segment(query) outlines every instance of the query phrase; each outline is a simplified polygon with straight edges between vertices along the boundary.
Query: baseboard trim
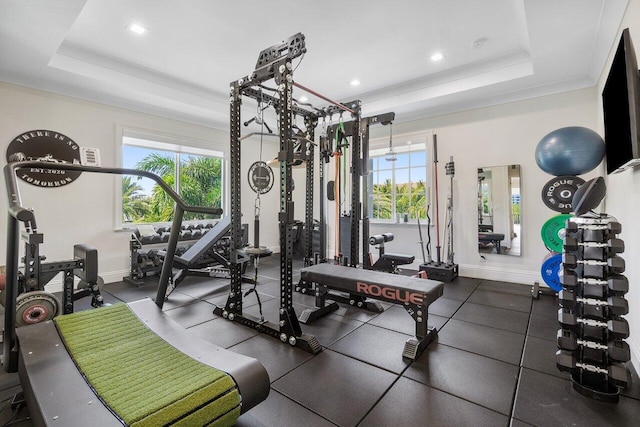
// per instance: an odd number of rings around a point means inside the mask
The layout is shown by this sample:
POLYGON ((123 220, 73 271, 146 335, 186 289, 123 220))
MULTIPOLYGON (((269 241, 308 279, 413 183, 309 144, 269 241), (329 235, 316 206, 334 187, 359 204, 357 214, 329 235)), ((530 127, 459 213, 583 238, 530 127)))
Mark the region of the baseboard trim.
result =
POLYGON ((535 282, 539 282, 541 287, 546 286, 542 281, 539 272, 534 272, 523 270, 508 269, 488 266, 469 265, 459 264, 459 275, 461 276, 482 279, 508 282, 531 285, 535 282))

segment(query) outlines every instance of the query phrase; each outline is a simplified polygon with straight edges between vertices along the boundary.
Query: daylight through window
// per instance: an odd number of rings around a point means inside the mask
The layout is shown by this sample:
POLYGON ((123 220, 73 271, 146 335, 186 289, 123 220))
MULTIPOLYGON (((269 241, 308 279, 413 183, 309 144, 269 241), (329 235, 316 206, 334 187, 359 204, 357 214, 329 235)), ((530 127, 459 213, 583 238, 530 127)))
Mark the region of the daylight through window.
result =
MULTIPOLYGON (((133 138, 124 136, 122 148, 122 168, 139 169, 157 174, 183 198, 188 205, 216 207, 223 207, 223 192, 222 188, 224 155, 220 152, 176 145, 148 139, 133 138)), ((174 207, 173 202, 159 186, 152 180, 135 176, 122 176, 122 223, 151 223, 168 222, 172 220, 174 207)), ((212 217, 203 214, 185 213, 184 220, 208 219, 212 217)))

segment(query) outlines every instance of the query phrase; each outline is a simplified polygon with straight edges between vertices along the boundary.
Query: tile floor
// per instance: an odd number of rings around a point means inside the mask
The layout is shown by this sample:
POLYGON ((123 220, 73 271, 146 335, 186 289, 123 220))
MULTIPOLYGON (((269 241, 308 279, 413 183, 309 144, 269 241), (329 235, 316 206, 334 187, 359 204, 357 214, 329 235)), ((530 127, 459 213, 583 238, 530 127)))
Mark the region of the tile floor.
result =
MULTIPOLYGON (((461 277, 445 285, 444 296, 430 306, 429 324, 438 328, 439 336, 415 362, 401 358, 404 342, 414 331, 414 322, 403 308, 386 304, 384 313, 372 313, 345 306, 310 325, 302 325, 304 333, 316 335, 324 350, 315 356, 213 315, 214 304, 225 304, 229 280, 187 278, 165 303, 164 309, 172 318, 195 334, 218 345, 260 359, 271 377, 271 391, 268 399, 241 417, 237 426, 529 426, 640 426, 640 385, 633 370, 634 386, 623 391, 618 404, 601 403, 587 398, 573 391, 568 375, 557 370, 554 359, 557 303, 555 297, 542 295, 537 301, 531 298, 529 286, 461 277)), ((258 289, 265 319, 275 321, 278 307, 278 258, 270 257, 261 262, 258 289)), ((128 301, 155 296, 156 285, 150 279, 149 284, 138 287, 124 283, 106 285, 104 295, 107 302, 128 301)), ((11 415, 10 399, 20 388, 17 376, 4 374, 0 378, 0 423, 6 423, 11 415)), ((294 293, 294 304, 297 314, 314 303, 313 297, 294 293)), ((245 312, 255 315, 260 313, 255 294, 245 298, 245 312)), ((28 415, 24 410, 13 418, 18 421, 28 415)), ((30 426, 28 419, 11 425, 30 426)), ((76 309, 85 308, 82 300, 76 309)))

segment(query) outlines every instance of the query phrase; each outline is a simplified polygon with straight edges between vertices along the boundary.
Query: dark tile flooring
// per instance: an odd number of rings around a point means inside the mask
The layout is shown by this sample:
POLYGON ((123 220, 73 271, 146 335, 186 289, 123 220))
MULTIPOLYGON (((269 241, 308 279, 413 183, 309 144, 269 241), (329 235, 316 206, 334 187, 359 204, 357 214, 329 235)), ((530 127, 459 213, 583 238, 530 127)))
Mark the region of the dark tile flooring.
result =
MULTIPOLYGON (((384 304, 384 313, 373 313, 342 305, 339 310, 309 325, 302 325, 304 332, 315 335, 325 349, 315 356, 212 314, 214 304, 225 304, 229 280, 186 278, 165 304, 165 310, 172 318, 195 334, 218 345, 260 359, 271 377, 271 392, 267 400, 240 418, 238 426, 528 426, 640 426, 640 385, 637 380, 629 390, 623 391, 618 404, 601 403, 582 396, 573 390, 568 376, 555 367, 557 302, 555 297, 542 295, 537 301, 531 298, 529 286, 460 277, 453 282, 445 285, 444 296, 430 306, 429 324, 438 328, 439 336, 415 362, 404 360, 401 355, 405 340, 414 333, 414 322, 402 307, 384 304)), ((261 260, 258 289, 265 320, 277 321, 279 260, 275 256, 261 260)), ((151 281, 139 287, 123 283, 107 284, 104 294, 107 302, 132 301, 146 297, 155 297, 155 284, 151 281)), ((4 374, 0 378, 0 425, 11 417, 10 399, 20 388, 17 376, 4 374)), ((313 297, 294 293, 294 306, 298 314, 315 303, 313 297)), ((246 312, 257 316, 261 313, 254 293, 244 299, 246 312)), ((29 414, 24 410, 14 416, 18 421, 29 414)), ((85 301, 79 301, 77 309, 87 308, 85 301)), ((30 425, 28 420, 13 425, 30 425)), ((296 271, 302 265, 295 261, 296 271)))

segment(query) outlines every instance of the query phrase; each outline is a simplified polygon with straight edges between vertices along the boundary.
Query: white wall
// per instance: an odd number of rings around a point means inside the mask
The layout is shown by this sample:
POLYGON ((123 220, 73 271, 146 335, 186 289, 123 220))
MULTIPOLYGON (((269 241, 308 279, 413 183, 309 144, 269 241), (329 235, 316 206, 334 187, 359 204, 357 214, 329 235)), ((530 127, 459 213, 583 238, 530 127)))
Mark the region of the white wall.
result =
MULTIPOLYGON (((2 166, 6 164, 6 148, 11 140, 22 132, 37 129, 48 129, 64 133, 82 147, 95 147, 100 149, 103 166, 117 166, 116 159, 121 146, 119 131, 122 127, 158 132, 162 134, 188 138, 203 148, 212 148, 208 145, 221 141, 228 145, 228 134, 206 128, 130 111, 8 84, 0 83, 0 142, 2 149, 2 166)), ((129 255, 128 248, 129 232, 114 231, 117 178, 109 175, 84 173, 78 180, 62 188, 42 189, 20 181, 20 188, 24 204, 35 209, 39 230, 46 237, 41 251, 52 261, 72 258, 74 243, 88 243, 99 250, 99 271, 107 282, 118 280, 128 273, 129 255)), ((6 227, 0 227, 0 256, 2 265, 6 256, 6 227)), ((6 190, 0 198, 0 212, 6 212, 7 205, 6 190)))
MULTIPOLYGON (((640 243, 637 238, 640 234, 640 221, 638 221, 638 213, 640 209, 640 167, 633 170, 628 170, 619 174, 606 176, 607 188, 607 195, 605 201, 605 211, 619 220, 623 227, 621 237, 625 242, 625 253, 621 255, 626 259, 626 270, 625 275, 629 279, 630 289, 626 297, 629 303, 629 314, 625 317, 630 325, 631 337, 627 340, 632 350, 632 359, 636 370, 640 370, 640 291, 638 287, 640 283, 640 243)), ((611 48, 609 59, 597 87, 596 97, 598 104, 598 131, 604 135, 604 130, 601 95, 618 42, 621 33, 624 28, 629 28, 637 55, 640 59, 640 1, 632 0, 629 4, 615 43, 611 48)))
MULTIPOLYGON (((544 206, 540 197, 542 187, 551 177, 537 167, 534 157, 536 145, 543 136, 556 129, 567 126, 583 126, 595 130, 597 117, 596 91, 592 88, 501 105, 394 125, 394 133, 399 134, 430 130, 438 136, 439 177, 445 177, 444 164, 452 155, 455 162, 454 195, 454 239, 455 261, 460 265, 460 274, 466 276, 531 284, 535 281, 541 281, 540 266, 543 259, 548 253, 540 238, 540 230, 545 220, 557 214, 544 206), (484 254, 486 261, 481 258, 477 250, 477 169, 481 167, 505 165, 521 164, 522 218, 522 255, 518 257, 493 254, 484 254)), ((411 253, 416 256, 416 266, 422 258, 417 239, 417 225, 398 224, 393 226, 371 225, 372 234, 387 230, 396 233, 396 240, 387 246, 388 252, 411 253)), ((444 217, 445 203, 450 180, 439 178, 441 222, 444 217)), ((373 136, 384 136, 385 129, 372 128, 373 136)), ((432 242, 435 247, 435 235, 432 231, 432 242)), ((596 172, 583 176, 586 180, 596 172)))

